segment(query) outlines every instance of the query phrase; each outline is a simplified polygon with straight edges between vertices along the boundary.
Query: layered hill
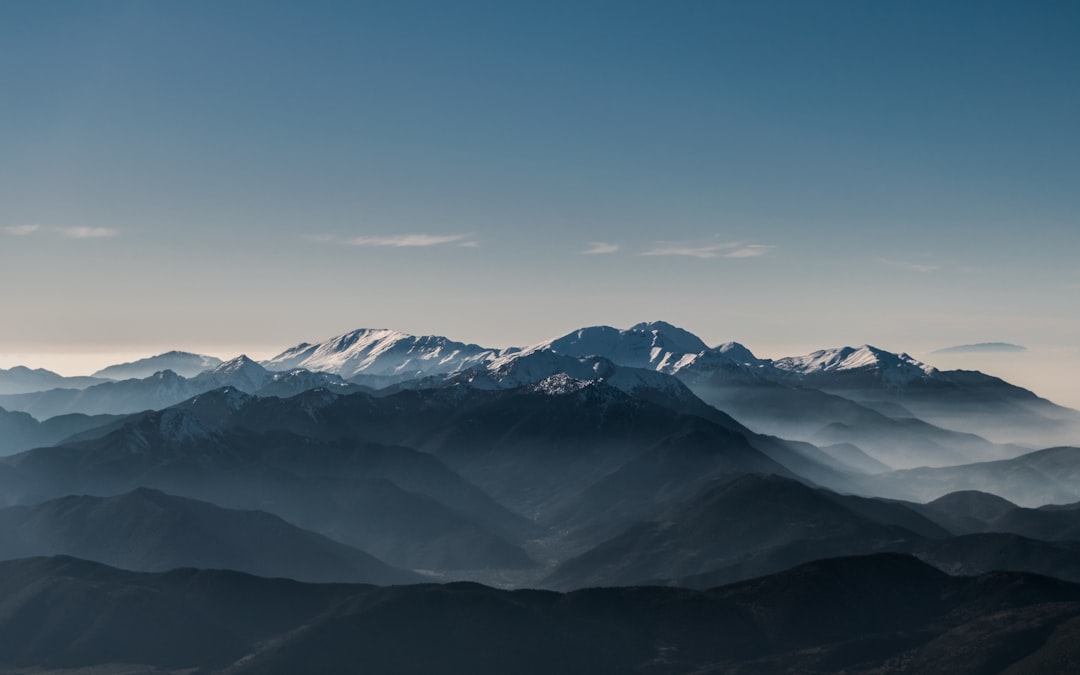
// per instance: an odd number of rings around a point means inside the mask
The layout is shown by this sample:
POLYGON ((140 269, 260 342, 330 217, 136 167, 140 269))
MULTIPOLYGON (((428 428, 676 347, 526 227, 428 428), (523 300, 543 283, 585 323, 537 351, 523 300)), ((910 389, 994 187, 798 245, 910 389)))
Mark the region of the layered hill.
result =
POLYGON ((397 586, 314 585, 220 571, 179 570, 163 574, 131 573, 72 558, 38 558, 0 563, 0 667, 46 670, 98 667, 95 672, 130 672, 132 668, 235 673, 530 673, 849 672, 947 672, 969 674, 992 672, 1066 672, 1080 664, 1080 587, 1038 576, 1010 573, 953 578, 907 556, 881 555, 820 561, 773 576, 706 591, 658 588, 593 589, 565 594, 535 591, 501 591, 473 584, 397 586))
POLYGON ((359 550, 299 528, 265 512, 227 509, 145 488, 112 497, 69 496, 30 506, 17 506, 0 509, 0 560, 61 554, 137 571, 163 571, 183 567, 237 570, 263 576, 318 582, 334 581, 377 584, 414 583, 421 580, 421 576, 392 567, 359 550))
MULTIPOLYGON (((170 409, 141 417, 99 438, 24 452, 0 462, 0 487, 8 501, 26 503, 73 494, 112 495, 145 486, 227 507, 263 510, 371 553, 400 567, 429 569, 531 566, 529 557, 506 537, 516 538, 531 530, 528 521, 506 510, 431 455, 406 448, 341 440, 317 440, 283 432, 217 428, 182 410, 170 409)), ((220 390, 221 402, 228 407, 230 397, 244 397, 233 390, 220 390)))

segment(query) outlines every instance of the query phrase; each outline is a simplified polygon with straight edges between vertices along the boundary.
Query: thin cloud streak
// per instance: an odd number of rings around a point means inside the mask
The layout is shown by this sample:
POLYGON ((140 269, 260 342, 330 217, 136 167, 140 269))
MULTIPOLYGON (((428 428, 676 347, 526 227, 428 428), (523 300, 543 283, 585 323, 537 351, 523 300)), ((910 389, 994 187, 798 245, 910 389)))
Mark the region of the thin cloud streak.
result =
POLYGON ((35 224, 27 224, 25 225, 20 225, 6 226, 2 228, 5 234, 13 236, 26 236, 35 233, 41 229, 39 225, 35 224))
POLYGON ((751 244, 735 249, 724 254, 723 257, 730 258, 750 258, 759 257, 767 254, 774 246, 769 245, 765 245, 751 244))
POLYGON ((701 245, 667 242, 657 242, 652 249, 642 253, 643 256, 679 256, 696 257, 702 259, 729 258, 751 258, 763 256, 769 252, 773 247, 769 245, 753 244, 746 244, 742 242, 729 242, 701 245))
POLYGON ((908 261, 883 258, 879 258, 880 263, 893 267, 921 273, 927 273, 936 271, 942 268, 939 265, 920 263, 915 263, 908 261))
POLYGON ((113 228, 95 227, 71 227, 69 228, 58 228, 57 231, 67 238, 82 239, 115 237, 119 232, 113 228))
POLYGON ((408 234, 404 235, 382 236, 362 236, 344 240, 344 243, 355 246, 388 247, 429 247, 456 243, 460 246, 474 246, 476 242, 467 241, 468 235, 461 234, 449 235, 408 234))
POLYGON ((579 254, 586 255, 601 255, 615 253, 622 247, 617 243, 599 242, 586 242, 587 249, 578 252, 579 254))

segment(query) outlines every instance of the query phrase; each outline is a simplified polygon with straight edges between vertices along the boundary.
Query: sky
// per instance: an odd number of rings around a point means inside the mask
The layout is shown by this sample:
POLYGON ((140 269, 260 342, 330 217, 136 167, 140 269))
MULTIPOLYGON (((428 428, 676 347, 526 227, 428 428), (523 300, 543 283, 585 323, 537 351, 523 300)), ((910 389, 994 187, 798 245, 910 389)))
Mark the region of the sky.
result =
POLYGON ((864 343, 920 355, 955 344, 1000 341, 1028 346, 1025 355, 965 357, 969 368, 1020 374, 1020 383, 1080 408, 1080 262, 1080 4, 1073 2, 658 1, 430 2, 60 1, 6 0, 0 14, 0 368, 18 363, 76 374, 125 357, 174 349, 263 356, 360 327, 386 327, 496 346, 534 343, 580 327, 661 319, 683 326, 713 344, 735 339, 765 357, 864 343))

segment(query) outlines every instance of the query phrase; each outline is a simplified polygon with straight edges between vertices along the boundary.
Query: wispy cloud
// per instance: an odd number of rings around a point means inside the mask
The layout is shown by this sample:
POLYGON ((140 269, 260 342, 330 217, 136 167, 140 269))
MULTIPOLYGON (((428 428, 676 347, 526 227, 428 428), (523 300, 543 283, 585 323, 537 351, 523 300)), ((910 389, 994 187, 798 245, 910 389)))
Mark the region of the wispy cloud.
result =
POLYGON ((26 224, 22 225, 18 225, 6 226, 2 228, 3 232, 8 235, 15 236, 26 236, 35 233, 41 229, 39 225, 35 224, 26 224))
POLYGON ((66 228, 57 228, 57 231, 61 233, 65 237, 77 239, 104 238, 113 237, 117 235, 118 231, 112 228, 98 227, 70 227, 66 228))
POLYGON ((921 273, 927 273, 936 271, 940 269, 942 265, 926 263, 919 263, 903 260, 884 258, 879 258, 880 263, 893 267, 921 273))
POLYGON ((652 248, 641 254, 645 256, 681 256, 696 257, 702 259, 725 258, 750 258, 763 256, 772 250, 773 246, 758 244, 747 244, 743 242, 727 242, 708 244, 698 244, 675 242, 656 242, 652 248))
POLYGON ((586 255, 599 255, 615 253, 621 248, 619 244, 615 243, 601 242, 596 241, 592 242, 586 242, 587 249, 578 252, 581 254, 586 255))
POLYGON ((746 245, 742 245, 726 253, 723 257, 732 258, 750 258, 763 256, 770 252, 774 247, 770 245, 750 244, 746 245))
POLYGON ((467 239, 467 235, 456 234, 450 235, 407 234, 403 235, 379 236, 360 236, 345 240, 345 243, 356 246, 395 247, 423 247, 436 246, 462 242, 467 239))
POLYGON ((383 247, 404 248, 450 246, 470 248, 478 247, 480 243, 469 234, 434 235, 428 234, 378 235, 367 235, 348 238, 344 238, 330 234, 319 234, 317 235, 302 235, 306 239, 314 242, 366 247, 383 247))
POLYGON ((44 228, 37 224, 26 224, 22 225, 5 226, 0 229, 3 233, 12 236, 27 236, 42 232, 48 232, 68 238, 79 239, 104 238, 113 237, 119 234, 118 230, 112 228, 79 226, 73 227, 50 227, 44 228))

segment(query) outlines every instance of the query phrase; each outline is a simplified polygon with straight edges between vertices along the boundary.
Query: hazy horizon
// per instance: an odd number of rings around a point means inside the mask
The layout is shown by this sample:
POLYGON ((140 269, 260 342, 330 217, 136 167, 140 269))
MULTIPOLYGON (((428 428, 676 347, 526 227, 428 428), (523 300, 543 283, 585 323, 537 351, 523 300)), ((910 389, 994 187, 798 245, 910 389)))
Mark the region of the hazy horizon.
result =
MULTIPOLYGON (((913 349, 854 340, 836 344, 801 345, 797 343, 783 344, 756 344, 737 339, 725 338, 716 339, 696 331, 690 326, 679 326, 699 335, 708 345, 713 346, 730 341, 740 342, 760 358, 776 358, 806 354, 821 349, 868 344, 891 351, 904 352, 941 370, 978 370, 1031 390, 1038 395, 1061 405, 1080 410, 1080 390, 1076 389, 1073 374, 1080 367, 1080 349, 1062 349, 1028 348, 1023 352, 985 353, 934 353, 936 346, 913 349)), ((22 366, 45 369, 67 376, 89 375, 110 365, 129 362, 175 350, 213 356, 226 360, 243 354, 256 360, 267 360, 300 342, 275 346, 265 345, 214 345, 205 343, 165 346, 158 348, 134 348, 97 352, 43 352, 0 353, 0 369, 22 366)), ((444 335, 452 340, 470 342, 493 348, 522 347, 560 336, 560 332, 517 343, 499 344, 465 339, 457 335, 444 335)), ((331 338, 336 335, 308 336, 306 342, 316 342, 331 338)), ((394 328, 385 326, 369 326, 368 328, 394 328)), ((616 328, 628 328, 629 324, 616 328)))

